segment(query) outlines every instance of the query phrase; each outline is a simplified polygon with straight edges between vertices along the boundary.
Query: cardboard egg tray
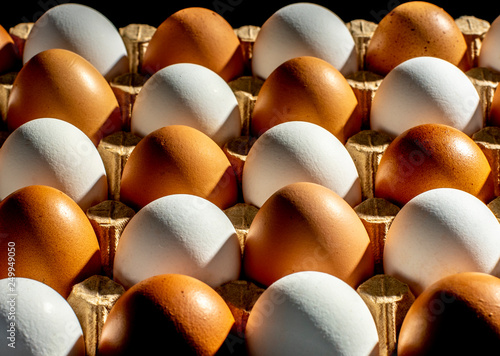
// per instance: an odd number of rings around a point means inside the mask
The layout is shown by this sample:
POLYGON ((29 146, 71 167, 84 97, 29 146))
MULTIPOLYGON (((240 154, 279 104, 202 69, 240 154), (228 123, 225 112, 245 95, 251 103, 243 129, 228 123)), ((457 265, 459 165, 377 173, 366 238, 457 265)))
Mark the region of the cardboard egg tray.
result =
MULTIPOLYGON (((88 355, 95 355, 101 329, 111 308, 125 290, 112 280, 114 254, 123 229, 136 212, 120 201, 120 178, 124 165, 140 138, 130 133, 130 117, 135 98, 148 78, 138 73, 144 53, 156 28, 142 24, 132 24, 119 30, 127 47, 130 60, 130 72, 114 79, 110 83, 120 104, 125 130, 104 138, 97 148, 105 164, 109 185, 109 199, 89 209, 87 215, 93 226, 100 243, 103 274, 92 277, 74 286, 68 301, 76 313, 82 325, 88 355)), ((346 24, 354 37, 358 51, 360 70, 346 78, 357 96, 363 115, 362 131, 348 139, 346 146, 357 167, 362 187, 363 202, 356 206, 355 210, 368 231, 374 250, 376 275, 365 282, 357 290, 370 309, 378 327, 380 355, 391 355, 395 353, 398 332, 408 309, 414 301, 414 297, 406 284, 384 273, 382 261, 385 236, 399 208, 387 201, 374 196, 374 178, 381 157, 391 141, 390 137, 369 129, 369 114, 372 100, 384 77, 363 70, 366 49, 377 24, 360 19, 346 24)), ((500 74, 477 66, 477 59, 483 38, 490 25, 487 21, 470 16, 463 16, 455 20, 468 44, 468 55, 474 66, 467 74, 480 95, 485 121, 484 129, 474 134, 473 138, 486 155, 496 177, 496 196, 500 195, 500 128, 489 126, 488 115, 494 92, 500 80, 500 74)), ((241 173, 248 152, 256 138, 250 136, 250 119, 258 93, 263 81, 251 76, 250 66, 253 44, 260 28, 255 26, 244 26, 234 30, 240 39, 242 49, 248 62, 248 74, 229 83, 237 98, 242 119, 242 129, 241 136, 226 143, 223 149, 230 161, 241 185, 241 173)), ((235 316, 236 323, 222 348, 226 354, 245 355, 245 338, 244 331, 249 312, 263 289, 249 281, 243 279, 225 284, 216 289, 226 301, 235 316)), ((243 254, 246 234, 258 208, 241 201, 225 211, 237 231, 243 254)), ((0 115, 5 118, 8 98, 16 73, 0 75, 0 115)), ((9 30, 21 53, 32 23, 22 23, 9 30)), ((500 218, 500 197, 488 204, 496 216, 500 218)), ((7 132, 0 131, 0 146, 8 136, 7 132)))

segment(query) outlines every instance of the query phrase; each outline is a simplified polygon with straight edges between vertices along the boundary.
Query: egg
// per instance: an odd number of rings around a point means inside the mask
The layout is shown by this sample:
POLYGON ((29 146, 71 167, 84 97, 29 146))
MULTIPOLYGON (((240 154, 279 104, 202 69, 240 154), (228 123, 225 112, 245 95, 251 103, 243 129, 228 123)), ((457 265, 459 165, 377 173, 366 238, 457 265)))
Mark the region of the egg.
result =
POLYGON ((68 122, 51 118, 40 118, 28 122, 22 125, 10 134, 0 150, 0 200, 17 190, 23 187, 31 185, 45 185, 53 187, 64 192, 80 206, 84 211, 108 198, 108 187, 105 167, 99 153, 91 140, 80 130, 68 122))
POLYGON ((500 271, 498 263, 500 259, 500 224, 488 206, 469 193, 453 188, 436 188, 419 194, 405 205, 395 217, 387 233, 383 258, 383 264, 385 273, 393 276, 408 284, 415 296, 419 295, 434 282, 451 274, 461 272, 480 272, 498 275, 500 271))
POLYGON ((98 355, 147 354, 152 355, 157 354, 159 350, 169 350, 181 355, 215 355, 223 344, 234 322, 230 309, 219 294, 206 284, 192 277, 179 274, 165 274, 148 278, 125 292, 118 300, 111 310, 103 327, 98 350, 98 355))
POLYGON ((495 90, 493 96, 491 100, 490 109, 488 120, 488 125, 494 126, 496 127, 500 127, 500 90, 495 90))
POLYGON ((371 355, 378 354, 378 335, 374 320, 368 308, 356 291, 340 279, 325 273, 308 271, 294 273, 280 279, 267 288, 257 301, 250 313, 246 328, 247 349, 249 356, 258 355, 297 355, 301 354, 322 355, 330 354, 335 355, 371 355))
POLYGON ((328 62, 344 75, 349 75, 358 70, 357 53, 353 37, 344 22, 333 12, 325 7, 311 3, 294 3, 281 8, 269 17, 261 27, 254 44, 252 59, 252 74, 265 80, 281 63, 296 57, 307 56, 318 57, 328 62))
POLYGON ((97 10, 81 4, 70 4, 62 3, 49 9, 34 23, 25 43, 23 57, 23 63, 28 62, 34 55, 49 49, 59 48, 75 52, 91 63, 108 81, 120 75, 128 72, 129 68, 128 54, 124 43, 117 29, 110 20, 97 10))
POLYGON ((33 119, 46 117, 60 119, 73 124, 89 136, 96 146, 102 138, 122 129, 121 116, 118 102, 109 84, 93 65, 76 53, 62 49, 49 49, 36 55, 24 65, 14 81, 8 101, 6 122, 10 131, 33 119))
POLYGON ((435 57, 417 57, 405 61, 397 66, 386 76, 377 90, 373 99, 370 115, 370 123, 371 129, 388 134, 394 137, 415 126, 428 123, 436 123, 448 125, 458 129, 470 136, 481 129, 484 122, 481 102, 477 91, 472 83, 465 73, 449 62, 435 57))
POLYGON ((170 125, 154 131, 143 138, 132 152, 123 169, 120 191, 121 200, 126 204, 137 210, 160 197, 172 194, 192 194, 206 199, 223 209, 228 208, 236 203, 238 196, 238 188, 235 173, 227 157, 221 148, 209 136, 194 128, 183 125, 170 125))
POLYGON ((398 355, 404 356, 411 355, 436 354, 475 355, 487 355, 500 348, 500 279, 484 273, 464 272, 444 277, 427 288, 414 302, 404 320, 398 342, 398 355))
POLYGON ((374 258, 369 237, 363 224, 352 207, 345 202, 340 196, 324 186, 307 182, 298 182, 286 186, 274 193, 258 211, 249 228, 244 250, 243 264, 245 276, 267 287, 283 276, 300 271, 313 270, 331 274, 341 279, 354 288, 374 274, 374 258))
POLYGON ((180 10, 171 15, 163 22, 159 26, 150 41, 144 55, 141 71, 145 74, 152 74, 169 65, 179 63, 193 63, 207 67, 219 75, 225 80, 229 81, 243 75, 245 67, 245 62, 240 42, 231 25, 219 14, 209 9, 198 7, 189 7, 180 10))
POLYGON ((464 71, 470 69, 471 65, 466 57, 467 45, 463 35, 452 17, 444 10, 438 6, 424 1, 411 1, 398 5, 382 18, 373 34, 367 48, 365 63, 366 70, 382 75, 386 75, 399 64, 411 58, 423 56, 430 56, 440 58, 454 64, 464 71))
POLYGON ((388 200, 399 206, 406 204, 410 199, 423 192, 434 188, 449 187, 463 190, 477 197, 486 203, 494 198, 494 183, 491 168, 486 157, 480 148, 471 138, 461 131, 450 126, 439 124, 422 124, 414 127, 397 136, 389 145, 382 156, 375 175, 375 196, 388 200))
POLYGON ((141 281, 155 275, 170 273, 175 273, 189 275, 202 281, 214 288, 232 280, 238 280, 241 263, 241 251, 239 241, 235 229, 226 214, 214 204, 205 199, 190 194, 174 194, 162 197, 150 203, 140 210, 130 221, 125 228, 118 244, 114 262, 114 279, 125 287, 129 288, 141 281))
POLYGON ((0 326, 4 334, 0 342, 0 347, 2 354, 17 355, 67 355, 82 356, 86 355, 82 328, 73 310, 66 300, 57 292, 45 284, 32 279, 17 277, 0 279, 0 296, 3 300, 0 304, 0 326))
POLYGON ((34 279, 45 283, 66 298, 69 294, 73 285, 91 276, 101 272, 100 251, 96 235, 86 215, 76 203, 64 193, 54 188, 40 185, 32 185, 18 190, 7 197, 0 202, 0 228, 1 234, 0 245, 3 257, 0 261, 0 278, 8 278, 8 266, 7 251, 8 247, 15 246, 15 276, 34 279))
POLYGON ((250 149, 243 167, 242 184, 243 195, 245 202, 260 207, 274 192, 288 184, 296 182, 305 181, 323 185, 332 190, 348 202, 353 207, 361 202, 361 187, 357 170, 353 161, 344 145, 330 132, 316 124, 302 121, 291 121, 276 125, 268 130, 258 138, 250 149))
POLYGON ((270 128, 280 123, 291 121, 302 121, 311 122, 323 127, 336 136, 341 142, 345 143, 349 137, 360 131, 362 118, 357 99, 351 87, 343 75, 329 63, 319 58, 305 56, 287 60, 276 68, 265 81, 257 97, 251 119, 251 127, 252 135, 257 137, 270 128))
POLYGON ((0 73, 5 73, 11 71, 13 71, 18 63, 17 53, 14 41, 10 34, 6 31, 4 27, 0 25, 0 73))
POLYGON ((203 132, 215 141, 219 146, 223 146, 226 142, 239 136, 241 132, 241 117, 236 97, 226 81, 213 71, 203 66, 190 63, 177 63, 161 69, 149 78, 137 96, 132 112, 131 121, 131 131, 138 136, 143 137, 157 129, 169 125, 185 125, 193 127, 203 132))
POLYGON ((500 72, 500 51, 497 44, 500 39, 500 16, 498 16, 491 24, 488 30, 485 34, 482 40, 479 54, 478 63, 478 67, 488 68, 496 72, 500 72))

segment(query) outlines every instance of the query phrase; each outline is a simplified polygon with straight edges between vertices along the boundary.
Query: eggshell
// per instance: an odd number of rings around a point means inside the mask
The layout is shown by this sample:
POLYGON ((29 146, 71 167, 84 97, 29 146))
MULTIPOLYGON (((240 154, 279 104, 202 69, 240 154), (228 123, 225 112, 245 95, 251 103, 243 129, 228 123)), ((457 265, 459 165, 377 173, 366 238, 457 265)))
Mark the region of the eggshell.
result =
POLYGON ((416 57, 408 60, 398 65, 386 76, 377 90, 373 99, 370 115, 370 121, 371 129, 388 134, 394 137, 411 128, 420 124, 433 123, 445 124, 458 129, 470 136, 481 129, 484 121, 481 102, 476 89, 466 74, 449 62, 435 57, 416 57))
POLYGON ((223 343, 234 323, 234 319, 228 306, 217 292, 204 283, 192 277, 178 274, 168 274, 151 277, 137 284, 122 295, 111 310, 103 327, 98 354, 103 356, 107 355, 128 354, 138 355, 142 354, 155 355, 160 350, 169 350, 181 355, 214 355, 223 343))
POLYGON ((344 75, 351 74, 358 70, 357 53, 353 37, 344 22, 334 13, 325 7, 310 3, 296 3, 282 7, 267 19, 261 28, 254 43, 252 61, 252 71, 255 76, 265 79, 271 74, 274 69, 284 62, 295 57, 306 56, 318 57, 330 63, 344 75))
POLYGON ((267 288, 257 301, 250 313, 246 329, 247 350, 250 356, 255 355, 297 355, 301 354, 322 355, 330 354, 335 355, 371 355, 378 354, 378 336, 376 327, 372 316, 366 305, 355 290, 338 278, 324 273, 307 271, 295 273, 282 278, 267 288))
POLYGON ((25 42, 23 57, 23 63, 28 62, 32 57, 41 52, 49 49, 60 48, 75 52, 90 62, 108 81, 120 75, 128 72, 129 68, 128 54, 124 43, 116 27, 101 13, 91 7, 79 4, 67 4, 63 3, 48 9, 34 24, 25 42))
POLYGON ((96 235, 88 219, 79 206, 64 193, 52 187, 38 185, 34 185, 17 190, 0 202, 0 228, 1 234, 0 245, 1 249, 0 270, 0 278, 6 278, 8 274, 8 264, 7 252, 9 244, 15 244, 15 276, 35 279, 50 286, 66 298, 69 294, 73 285, 91 276, 101 272, 100 251, 96 235))
POLYGON ((0 150, 0 200, 20 188, 31 185, 45 185, 53 187, 64 192, 77 203, 85 211, 92 206, 107 199, 108 195, 108 188, 105 168, 102 160, 96 148, 90 139, 80 130, 70 123, 58 119, 42 118, 30 121, 16 129, 7 139, 0 150))
POLYGON ((419 295, 434 282, 449 275, 460 272, 480 272, 497 275, 500 273, 498 262, 500 258, 500 225, 492 211, 482 202, 472 195, 461 190, 450 188, 438 188, 421 193, 406 204, 395 217, 388 231, 384 251, 384 267, 385 273, 393 276, 408 284, 415 295, 419 295))
POLYGON ((18 62, 15 44, 13 39, 3 26, 0 25, 0 73, 5 73, 14 70, 18 62))
POLYGON ((90 137, 96 146, 102 138, 116 131, 121 130, 121 116, 118 102, 109 84, 99 72, 87 61, 76 53, 62 49, 50 49, 35 55, 30 61, 25 64, 16 77, 9 97, 7 115, 7 122, 9 130, 13 130, 30 120, 47 117, 60 119, 73 124, 90 137))
POLYGON ((353 161, 345 147, 335 136, 325 129, 313 123, 298 121, 290 121, 272 127, 259 137, 250 149, 243 169, 242 184, 243 194, 245 202, 260 207, 274 192, 288 184, 303 181, 311 182, 323 185, 332 190, 346 200, 353 207, 361 202, 361 188, 358 173, 353 161))
POLYGON ((288 185, 279 190, 270 197, 257 213, 249 228, 245 245, 243 261, 245 276, 263 285, 268 286, 283 276, 299 271, 314 270, 332 274, 355 288, 374 274, 374 259, 370 240, 363 224, 353 209, 338 195, 326 187, 309 182, 300 182, 288 185))
POLYGON ((221 146, 229 140, 239 136, 241 132, 241 119, 237 100, 229 85, 218 74, 207 68, 196 64, 186 63, 180 63, 171 65, 160 70, 147 80, 137 97, 133 107, 131 122, 131 129, 133 133, 141 137, 145 136, 155 130, 165 126, 179 124, 193 127, 203 132, 221 146))
POLYGON ((114 261, 114 279, 127 288, 151 276, 169 273, 178 273, 192 276, 215 288, 226 282, 238 279, 241 265, 241 249, 236 232, 231 222, 225 213, 211 202, 197 196, 185 194, 175 194, 160 198, 150 203, 140 210, 129 222, 122 233, 117 249, 114 261))
POLYGON ((498 47, 498 43, 500 40, 500 16, 498 16, 491 24, 482 41, 478 61, 478 67, 488 68, 496 72, 500 72, 500 50, 498 47))
POLYGON ((190 194, 202 197, 217 205, 220 209, 225 209, 235 204, 238 196, 238 188, 235 174, 229 161, 222 148, 206 135, 197 129, 183 125, 170 125, 154 131, 143 138, 132 152, 123 170, 120 195, 123 202, 135 209, 139 209, 151 202, 163 196, 174 194, 190 194))
POLYGON ((494 183, 491 168, 485 155, 476 143, 468 136, 462 132, 447 125, 435 124, 426 124, 416 126, 404 132, 389 144, 381 159, 375 175, 375 196, 388 200, 397 205, 401 206, 417 195, 430 189, 446 187, 460 189, 476 196, 487 204, 494 198, 494 183))
POLYGON ((491 102, 489 115, 488 120, 488 125, 499 127, 500 127, 500 90, 495 90, 495 91, 491 102))
POLYGON ((219 14, 211 10, 199 7, 189 7, 180 10, 169 16, 157 29, 149 43, 142 62, 142 73, 151 74, 169 65, 179 63, 192 63, 204 66, 219 74, 224 80, 229 81, 243 74, 245 63, 243 52, 240 46, 240 42, 231 25, 219 14))
POLYGON ((319 58, 306 56, 291 59, 278 66, 265 81, 257 97, 251 119, 251 128, 253 136, 258 136, 271 127, 283 122, 294 121, 305 121, 314 123, 325 128, 333 134, 343 143, 351 136, 361 130, 361 113, 359 109, 357 99, 350 85, 338 70, 327 62, 319 58))
POLYGON ((0 326, 5 336, 0 339, 0 348, 3 355, 85 355, 85 346, 83 338, 83 332, 77 317, 68 302, 58 293, 47 285, 32 279, 16 277, 12 279, 6 278, 0 280, 0 296, 3 300, 0 304, 0 326))
POLYGON ((427 288, 414 302, 404 320, 400 333, 398 345, 398 355, 404 356, 429 354, 482 355, 490 354, 500 348, 500 279, 487 274, 470 272, 464 272, 445 277, 427 288))
POLYGON ((467 47, 464 37, 454 20, 447 12, 438 6, 424 1, 411 1, 398 5, 385 16, 380 21, 368 45, 365 62, 366 69, 384 76, 399 64, 411 58, 423 56, 430 56, 440 58, 448 61, 465 71, 471 67, 466 55, 467 47))

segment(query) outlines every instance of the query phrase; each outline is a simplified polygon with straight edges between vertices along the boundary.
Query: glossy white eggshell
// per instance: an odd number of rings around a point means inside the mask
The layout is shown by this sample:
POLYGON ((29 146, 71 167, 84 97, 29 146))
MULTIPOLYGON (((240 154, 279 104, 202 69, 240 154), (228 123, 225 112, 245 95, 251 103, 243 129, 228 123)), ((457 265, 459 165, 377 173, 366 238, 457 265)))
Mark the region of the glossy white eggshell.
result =
POLYGON ((93 205, 106 200, 108 196, 108 189, 106 173, 102 159, 92 141, 79 129, 66 121, 50 118, 40 118, 28 122, 20 126, 10 134, 0 150, 0 200, 20 188, 31 185, 46 185, 61 190, 76 202, 84 211, 93 205))
POLYGON ((338 278, 322 272, 306 271, 291 274, 281 278, 268 287, 256 302, 250 313, 245 332, 249 356, 282 355, 378 355, 378 335, 374 320, 366 305, 354 289, 338 278))
POLYGON ((452 274, 462 272, 481 272, 499 276, 500 260, 500 225, 492 211, 479 199, 464 191, 450 188, 438 188, 421 193, 404 205, 391 224, 387 235, 383 257, 384 271, 408 284, 415 295, 419 295, 425 288, 440 279, 452 274))
POLYGON ((353 207, 361 202, 361 188, 357 169, 350 155, 343 144, 330 132, 318 125, 312 123, 299 121, 291 121, 276 125, 268 130, 257 139, 249 151, 243 168, 242 185, 244 200, 249 203, 259 207, 277 190, 289 184, 297 182, 309 182, 322 185, 332 190, 348 202, 353 207))
POLYGON ((117 249, 114 261, 114 279, 128 289, 135 284, 145 279, 159 274, 174 273, 189 275, 215 287, 229 281, 238 279, 241 265, 241 249, 234 227, 224 212, 214 204, 202 198, 187 194, 174 194, 157 199, 144 207, 132 218, 123 231, 117 249))
POLYGON ((433 123, 449 125, 462 131, 469 136, 483 128, 483 117, 479 95, 469 78, 459 69, 447 61, 433 57, 416 57, 403 62, 388 73, 377 90, 373 99, 370 115, 370 123, 371 129, 389 134, 394 137, 415 126, 422 124, 433 123))
POLYGON ((129 63, 127 51, 123 40, 114 24, 101 13, 86 5, 68 3, 55 6, 45 12, 34 24, 25 43, 23 58, 23 64, 38 53, 48 49, 59 48, 75 52, 90 62, 108 80, 129 71, 129 63))
POLYGON ((497 72, 500 72, 500 48, 499 44, 500 40, 500 16, 498 16, 491 24, 483 39, 481 43, 481 47, 479 56, 478 61, 478 66, 481 67, 488 68, 497 72))
POLYGON ((83 336, 83 332, 78 319, 73 310, 66 300, 52 288, 36 280, 16 277, 12 280, 8 278, 0 280, 0 327, 4 334, 0 341, 0 351, 2 355, 48 355, 59 356, 72 355, 85 356, 85 346, 83 336), (12 341, 7 338, 10 334, 11 322, 14 322, 15 349, 8 346, 12 341))
POLYGON ((252 62, 252 68, 253 74, 261 78, 266 79, 272 71, 285 61, 299 56, 311 56, 320 58, 330 63, 344 75, 350 74, 357 71, 358 67, 355 43, 352 36, 344 22, 334 13, 325 7, 311 3, 295 3, 283 7, 270 16, 262 26, 254 44, 252 62))
POLYGON ((162 127, 170 125, 184 125, 193 127, 206 134, 221 146, 231 139, 239 136, 241 132, 241 119, 237 101, 233 92, 225 80, 221 78, 218 74, 203 66, 190 63, 181 63, 168 66, 155 73, 145 84, 139 93, 134 104, 131 121, 131 129, 134 134, 142 137, 162 127))

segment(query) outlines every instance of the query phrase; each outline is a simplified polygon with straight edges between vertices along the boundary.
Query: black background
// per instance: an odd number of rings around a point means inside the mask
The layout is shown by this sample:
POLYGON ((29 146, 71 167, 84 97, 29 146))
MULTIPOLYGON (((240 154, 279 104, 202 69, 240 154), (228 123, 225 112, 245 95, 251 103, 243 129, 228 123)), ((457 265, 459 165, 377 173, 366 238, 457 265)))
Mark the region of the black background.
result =
MULTIPOLYGON (((83 0, 79 1, 59 0, 32 0, 26 1, 2 0, 0 11, 0 25, 7 29, 21 22, 34 22, 48 9, 58 4, 72 2, 88 5, 99 11, 114 23, 116 27, 123 27, 131 23, 142 23, 157 27, 170 15, 180 9, 193 6, 199 6, 211 9, 219 13, 235 28, 244 25, 252 25, 261 26, 267 18, 284 5, 299 1, 245 0, 200 0, 196 1, 136 0, 132 2, 121 0, 83 0)), ((387 12, 396 6, 407 1, 399 0, 352 0, 334 1, 310 1, 327 7, 334 12, 346 22, 356 19, 364 19, 378 23, 387 12)), ((455 1, 437 1, 430 1, 443 8, 454 18, 464 15, 471 15, 492 22, 500 13, 500 4, 496 1, 475 0, 455 1)))

